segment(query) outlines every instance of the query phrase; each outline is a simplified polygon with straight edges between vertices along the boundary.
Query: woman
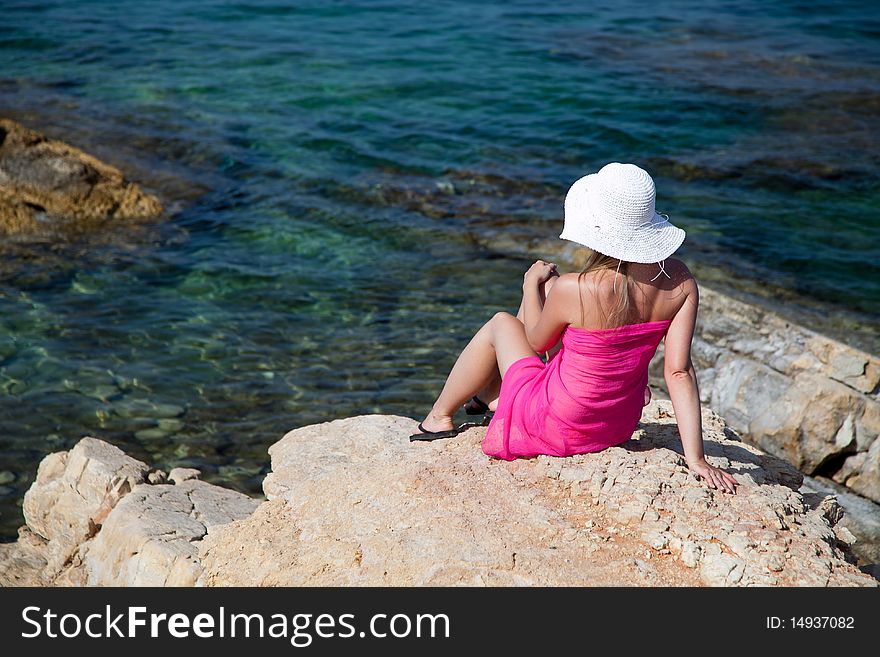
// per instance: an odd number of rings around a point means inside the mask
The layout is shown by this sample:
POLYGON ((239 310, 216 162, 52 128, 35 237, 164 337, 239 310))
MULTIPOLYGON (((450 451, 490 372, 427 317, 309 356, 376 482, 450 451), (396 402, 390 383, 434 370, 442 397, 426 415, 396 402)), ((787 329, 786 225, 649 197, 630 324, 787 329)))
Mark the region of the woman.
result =
POLYGON ((559 275, 555 264, 537 260, 524 275, 522 304, 516 316, 499 311, 474 336, 456 362, 437 401, 410 440, 431 440, 453 436, 474 423, 455 427, 452 418, 457 408, 468 400, 467 411, 488 410, 489 424, 481 447, 487 455, 507 460, 541 454, 561 456, 598 451, 627 441, 637 426, 643 405, 649 403, 648 365, 661 339, 665 339, 665 379, 676 416, 688 467, 712 487, 733 494, 738 483, 731 475, 709 464, 704 457, 699 394, 690 352, 699 300, 697 283, 683 262, 668 258, 682 243, 686 233, 655 211, 655 185, 646 171, 632 164, 609 163, 598 172, 577 180, 566 194, 564 228, 560 236, 590 249, 582 272, 559 275), (546 364, 537 354, 548 352, 546 364))

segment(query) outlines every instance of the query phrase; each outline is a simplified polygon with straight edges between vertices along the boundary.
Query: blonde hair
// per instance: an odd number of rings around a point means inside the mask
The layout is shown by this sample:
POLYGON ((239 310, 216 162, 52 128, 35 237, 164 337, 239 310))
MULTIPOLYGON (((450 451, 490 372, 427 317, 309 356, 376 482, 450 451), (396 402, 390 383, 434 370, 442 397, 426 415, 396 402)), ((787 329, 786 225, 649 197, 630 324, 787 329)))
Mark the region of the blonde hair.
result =
POLYGON ((592 273, 607 270, 614 270, 615 279, 613 285, 614 294, 612 303, 610 308, 606 310, 602 301, 593 289, 592 295, 594 304, 599 310, 602 315, 602 328, 616 328, 627 324, 631 318, 631 314, 634 309, 631 304, 630 291, 629 262, 606 255, 592 249, 586 248, 584 263, 582 270, 578 273, 579 295, 581 314, 581 324, 585 323, 583 292, 580 284, 583 278, 592 273))

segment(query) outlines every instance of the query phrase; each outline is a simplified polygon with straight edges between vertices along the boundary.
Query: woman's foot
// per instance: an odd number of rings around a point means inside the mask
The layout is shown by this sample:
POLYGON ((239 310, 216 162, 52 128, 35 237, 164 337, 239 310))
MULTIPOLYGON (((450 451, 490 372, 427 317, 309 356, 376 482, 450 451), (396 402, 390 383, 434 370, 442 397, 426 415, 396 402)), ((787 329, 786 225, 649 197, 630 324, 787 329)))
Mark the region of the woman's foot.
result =
POLYGON ((422 422, 422 427, 429 432, 439 432, 454 429, 455 427, 452 417, 450 416, 435 415, 433 411, 431 411, 422 422))
POLYGON ((645 390, 644 391, 644 406, 646 406, 650 403, 652 398, 652 394, 649 386, 646 386, 645 390))

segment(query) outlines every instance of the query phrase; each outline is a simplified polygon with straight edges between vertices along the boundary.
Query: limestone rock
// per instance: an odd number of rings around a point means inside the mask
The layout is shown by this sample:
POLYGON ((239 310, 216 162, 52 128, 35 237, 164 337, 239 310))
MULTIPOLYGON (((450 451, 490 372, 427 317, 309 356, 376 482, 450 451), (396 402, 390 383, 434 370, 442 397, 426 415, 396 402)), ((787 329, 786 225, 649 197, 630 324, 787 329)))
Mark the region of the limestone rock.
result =
POLYGON ((878 582, 858 569, 848 551, 854 534, 841 524, 846 516, 835 495, 797 492, 802 476, 790 466, 739 440, 719 416, 704 408, 706 459, 734 473, 741 486, 735 496, 712 491, 685 467, 671 403, 657 399, 644 409, 642 422, 630 441, 597 453, 565 458, 544 457, 506 462, 489 459, 478 448, 486 428, 471 429, 455 439, 430 443, 409 443, 416 421, 394 416, 363 416, 295 429, 271 448, 272 471, 263 483, 268 500, 263 503, 193 478, 173 484, 144 483, 150 469, 104 442, 85 438, 69 452, 47 456, 26 501, 28 524, 16 543, 0 547, 0 585, 109 585, 689 585, 762 586, 814 585, 877 586, 878 582))
POLYGON ((173 468, 168 476, 168 480, 176 484, 181 484, 186 481, 199 478, 201 476, 201 472, 197 469, 193 468, 173 468))
POLYGON ((854 475, 846 479, 846 485, 854 491, 871 499, 880 501, 880 440, 875 440, 868 451, 863 467, 854 475))
POLYGON ((48 455, 40 464, 35 482, 24 496, 23 511, 28 528, 47 541, 47 570, 50 575, 58 574, 84 541, 95 534, 119 500, 144 480, 149 468, 143 463, 128 456, 116 447, 94 438, 83 438, 72 450, 48 455))
POLYGON ((722 553, 723 554, 711 555, 707 556, 702 562, 701 567, 701 576, 704 582, 710 586, 728 586, 736 584, 742 579, 745 568, 745 562, 730 555, 722 553))
POLYGON ((163 212, 158 198, 144 192, 137 184, 127 181, 121 171, 65 143, 50 139, 11 120, 0 118, 0 235, 34 234, 45 232, 47 228, 58 230, 81 230, 95 227, 106 221, 139 220, 157 217, 163 212))
POLYGON ((46 567, 46 541, 25 526, 19 528, 19 536, 16 542, 0 544, 0 586, 4 587, 15 586, 41 586, 47 583, 43 577, 46 567))
POLYGON ((811 507, 797 491, 801 475, 731 435, 722 418, 704 408, 707 459, 730 470, 741 484, 735 496, 710 490, 685 467, 670 402, 655 400, 645 410, 639 431, 626 444, 595 453, 561 459, 548 457, 507 462, 488 459, 478 447, 486 428, 474 428, 449 441, 408 443, 415 421, 393 416, 363 416, 295 429, 270 448, 272 471, 263 482, 267 500, 249 518, 218 527, 198 543, 203 585, 386 585, 523 584, 527 585, 670 584, 743 586, 804 584, 877 586, 877 582, 848 561, 833 528, 833 501, 811 507))
POLYGON ((25 496, 25 517, 28 525, 20 529, 18 542, 0 546, 0 585, 192 585, 201 572, 196 544, 215 526, 249 516, 259 503, 242 494, 195 479, 199 471, 192 469, 175 469, 176 485, 144 482, 148 478, 156 482, 164 481, 164 472, 150 470, 146 465, 127 456, 118 448, 93 438, 84 438, 69 452, 51 454, 41 463, 36 480, 25 496))
POLYGON ((700 549, 698 545, 692 541, 686 541, 681 545, 680 559, 683 564, 690 568, 694 568, 698 565, 700 558, 700 549))
POLYGON ((812 500, 814 504, 817 498, 833 495, 837 500, 842 510, 842 516, 834 528, 840 540, 840 530, 845 529, 854 536, 854 541, 843 541, 851 544, 852 551, 861 561, 862 565, 880 564, 880 505, 870 500, 854 494, 847 488, 825 478, 806 478, 800 491, 806 500, 812 500))
POLYGON ((148 483, 153 484, 163 484, 167 483, 168 479, 168 474, 160 469, 150 471, 147 477, 148 483))
POLYGON ((193 586, 201 572, 197 544, 215 526, 247 517, 256 509, 258 502, 240 493, 193 479, 186 479, 174 485, 139 485, 118 504, 96 537, 83 547, 84 559, 88 585, 161 586, 193 586))

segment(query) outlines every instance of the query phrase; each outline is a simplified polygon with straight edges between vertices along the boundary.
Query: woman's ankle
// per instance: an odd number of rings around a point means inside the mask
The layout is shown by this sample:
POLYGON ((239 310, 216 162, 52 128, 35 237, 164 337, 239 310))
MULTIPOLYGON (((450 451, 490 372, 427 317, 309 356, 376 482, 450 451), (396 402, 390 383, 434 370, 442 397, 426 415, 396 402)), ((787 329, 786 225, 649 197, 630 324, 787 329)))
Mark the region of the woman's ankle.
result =
POLYGON ((438 412, 432 409, 428 414, 423 422, 423 426, 429 430, 433 430, 437 431, 452 428, 455 426, 451 415, 438 412))

